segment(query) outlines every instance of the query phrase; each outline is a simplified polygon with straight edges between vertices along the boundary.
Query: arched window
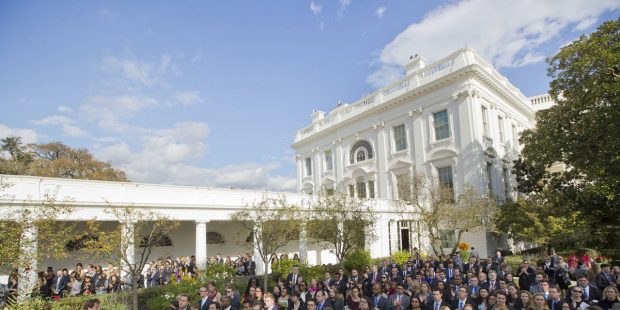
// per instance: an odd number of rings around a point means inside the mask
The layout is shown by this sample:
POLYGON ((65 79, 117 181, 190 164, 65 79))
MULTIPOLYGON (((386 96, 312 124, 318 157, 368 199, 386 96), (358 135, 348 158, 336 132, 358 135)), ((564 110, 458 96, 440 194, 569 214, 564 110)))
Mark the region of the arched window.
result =
POLYGON ((220 233, 211 231, 212 232, 207 232, 207 244, 224 244, 225 242, 223 237, 220 233))
POLYGON ((139 246, 142 247, 164 247, 171 246, 173 245, 171 239, 168 235, 162 234, 164 235, 151 236, 150 241, 148 237, 144 237, 142 238, 139 246))
POLYGON ((366 157, 365 151, 363 150, 358 150, 357 153, 356 158, 357 162, 364 161, 366 157))
POLYGON ((84 234, 84 235, 74 238, 68 241, 65 245, 66 250, 70 252, 75 252, 87 247, 89 242, 96 242, 99 240, 98 236, 97 236, 93 234, 84 234))
POLYGON ((358 163, 359 162, 365 160, 374 158, 373 153, 372 147, 371 145, 368 141, 364 140, 360 140, 353 145, 350 152, 350 163, 352 164, 356 162, 356 159, 358 163), (360 161, 360 156, 358 151, 366 151, 363 153, 363 157, 360 161))

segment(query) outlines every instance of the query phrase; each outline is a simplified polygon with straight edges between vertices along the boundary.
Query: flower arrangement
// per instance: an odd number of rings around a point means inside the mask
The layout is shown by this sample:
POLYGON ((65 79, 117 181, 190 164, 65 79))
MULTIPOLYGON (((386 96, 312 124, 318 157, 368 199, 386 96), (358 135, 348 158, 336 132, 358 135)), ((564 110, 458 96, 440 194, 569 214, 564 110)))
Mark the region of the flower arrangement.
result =
POLYGON ((458 248, 462 251, 466 251, 470 250, 471 246, 472 245, 466 242, 461 242, 460 244, 459 242, 458 248))

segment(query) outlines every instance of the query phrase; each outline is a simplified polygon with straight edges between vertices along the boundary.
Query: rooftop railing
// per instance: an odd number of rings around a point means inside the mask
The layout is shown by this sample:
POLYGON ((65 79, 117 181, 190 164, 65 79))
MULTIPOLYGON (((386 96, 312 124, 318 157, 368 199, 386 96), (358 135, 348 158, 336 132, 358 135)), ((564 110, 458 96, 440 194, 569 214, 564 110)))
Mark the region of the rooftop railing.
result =
POLYGON ((528 102, 528 99, 514 86, 471 48, 463 48, 446 57, 432 63, 418 70, 413 72, 394 82, 350 104, 342 104, 322 117, 317 119, 310 124, 298 130, 295 138, 295 142, 299 141, 309 136, 332 126, 337 123, 347 120, 374 107, 385 103, 401 95, 430 83, 460 69, 473 64, 477 64, 502 85, 508 89, 512 94, 524 102, 528 102))

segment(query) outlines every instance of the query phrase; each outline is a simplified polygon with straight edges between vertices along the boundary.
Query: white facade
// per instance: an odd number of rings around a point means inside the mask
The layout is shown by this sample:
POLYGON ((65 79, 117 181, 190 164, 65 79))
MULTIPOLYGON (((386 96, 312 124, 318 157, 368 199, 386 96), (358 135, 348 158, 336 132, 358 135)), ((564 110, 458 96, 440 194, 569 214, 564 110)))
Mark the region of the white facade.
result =
MULTIPOLYGON (((340 105, 328 113, 313 111, 311 124, 297 131, 293 147, 296 151, 298 191, 308 193, 315 193, 323 189, 341 191, 357 196, 390 200, 397 199, 397 177, 415 170, 425 173, 430 182, 434 179, 451 183, 457 192, 467 184, 483 192, 489 189, 501 200, 511 195, 515 179, 510 174, 512 163, 519 151, 518 134, 524 129, 533 127, 535 110, 547 104, 547 97, 529 99, 470 48, 465 48, 428 65, 423 57, 412 57, 405 77, 353 103, 340 105)), ((400 226, 380 227, 380 234, 387 234, 397 241, 394 250, 416 246, 403 244, 402 239, 412 240, 417 228, 415 223, 409 223, 409 237, 399 234, 400 226)), ((474 244, 482 255, 491 253, 498 245, 484 234, 466 234, 464 240, 474 244)))

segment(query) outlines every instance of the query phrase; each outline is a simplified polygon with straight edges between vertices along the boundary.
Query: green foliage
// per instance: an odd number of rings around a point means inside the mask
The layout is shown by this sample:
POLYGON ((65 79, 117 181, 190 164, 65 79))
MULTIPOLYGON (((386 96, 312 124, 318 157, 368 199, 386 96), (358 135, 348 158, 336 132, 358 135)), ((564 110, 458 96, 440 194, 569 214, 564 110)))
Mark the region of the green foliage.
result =
POLYGON ((292 269, 294 265, 296 265, 301 266, 302 264, 294 260, 278 260, 278 261, 271 265, 272 271, 272 279, 276 280, 284 277, 285 278, 288 274, 292 272, 292 269))
POLYGON ((0 141, 0 151, 4 151, 11 155, 9 159, 0 158, 0 174, 29 175, 64 178, 117 181, 127 181, 126 175, 123 171, 113 168, 110 163, 96 160, 92 154, 86 149, 74 149, 60 142, 54 142, 46 144, 35 144, 23 145, 20 137, 6 137, 0 141))
POLYGON ((401 265, 408 260, 411 255, 406 251, 396 251, 398 252, 394 252, 391 257, 393 262, 397 263, 397 264, 401 265))
POLYGON ((364 267, 370 265, 371 259, 370 252, 362 249, 357 249, 350 252, 345 258, 344 263, 344 267, 347 272, 349 272, 353 269, 357 269, 360 272, 364 270, 364 267))
POLYGON ((89 300, 95 298, 99 300, 101 309, 112 310, 123 310, 130 309, 131 301, 131 294, 128 292, 119 292, 117 293, 111 294, 71 297, 61 299, 57 301, 52 301, 39 298, 32 299, 20 304, 15 304, 7 309, 12 310, 69 310, 82 309, 83 305, 89 300))
POLYGON ((519 185, 518 190, 528 199, 516 203, 517 210, 504 209, 503 221, 516 239, 537 242, 560 250, 588 245, 609 256, 620 257, 620 238, 616 235, 620 227, 618 222, 608 220, 620 218, 620 138, 620 19, 604 22, 596 31, 561 48, 558 54, 548 59, 548 74, 552 79, 550 93, 557 104, 550 109, 539 111, 536 116, 536 129, 523 131, 520 141, 523 145, 522 152, 513 169, 519 185))
POLYGON ((231 266, 224 264, 210 264, 207 268, 206 277, 209 279, 217 280, 228 279, 235 275, 235 269, 231 266))
POLYGON ((308 282, 309 283, 311 279, 316 278, 317 280, 323 278, 323 277, 325 273, 326 269, 324 266, 318 265, 314 266, 302 265, 300 269, 300 272, 302 275, 308 282))

